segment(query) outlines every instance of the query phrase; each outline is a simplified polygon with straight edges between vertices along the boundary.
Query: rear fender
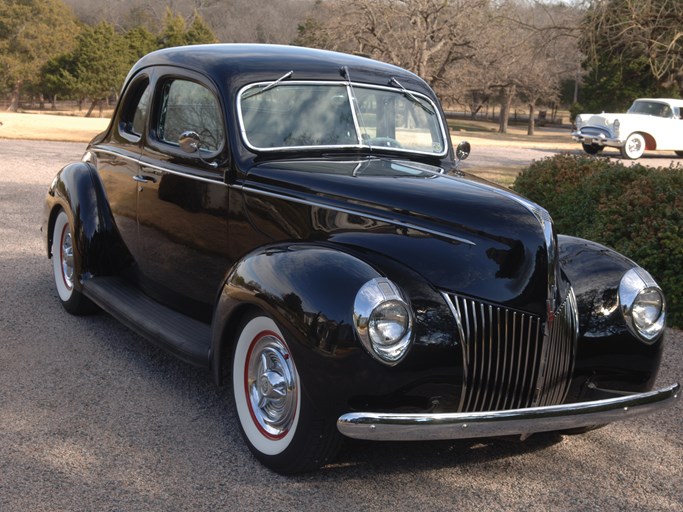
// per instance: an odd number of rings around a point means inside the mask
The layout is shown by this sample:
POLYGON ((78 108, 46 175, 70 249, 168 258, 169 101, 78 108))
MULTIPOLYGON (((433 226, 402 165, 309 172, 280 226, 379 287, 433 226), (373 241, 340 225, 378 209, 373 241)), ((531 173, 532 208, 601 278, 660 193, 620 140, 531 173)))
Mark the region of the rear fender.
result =
POLYGON ((102 184, 95 170, 89 163, 76 162, 67 165, 57 174, 50 186, 46 198, 43 228, 46 238, 47 255, 51 258, 52 237, 53 225, 61 208, 66 212, 72 224, 75 235, 75 247, 81 263, 81 279, 93 275, 106 275, 114 273, 130 261, 130 255, 122 242, 115 225, 111 211, 108 205, 102 184))

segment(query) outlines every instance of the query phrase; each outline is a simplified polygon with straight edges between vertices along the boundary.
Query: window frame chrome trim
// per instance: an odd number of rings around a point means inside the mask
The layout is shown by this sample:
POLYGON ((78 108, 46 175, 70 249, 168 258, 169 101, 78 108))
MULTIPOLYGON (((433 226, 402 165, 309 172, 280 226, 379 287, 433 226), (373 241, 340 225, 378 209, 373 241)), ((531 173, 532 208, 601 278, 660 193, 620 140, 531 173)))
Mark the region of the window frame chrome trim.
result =
MULTIPOLYGON (((289 146, 270 148, 261 148, 250 143, 244 122, 241 103, 243 94, 248 90, 254 87, 270 85, 274 81, 262 81, 245 85, 238 91, 236 99, 236 109, 240 134, 243 142, 248 149, 256 153, 287 152, 294 152, 324 150, 335 150, 352 149, 357 150, 365 148, 371 151, 376 150, 384 151, 388 150, 400 154, 415 154, 441 158, 448 155, 450 146, 448 132, 445 128, 440 110, 434 102, 428 96, 412 90, 408 90, 413 94, 425 100, 433 107, 440 131, 444 148, 442 152, 438 153, 390 147, 374 146, 362 143, 362 139, 359 144, 299 146, 289 146)), ((356 135, 360 135, 360 126, 356 114, 356 110, 353 104, 353 95, 350 87, 383 90, 402 95, 402 91, 396 88, 372 84, 353 82, 345 80, 334 81, 314 80, 288 80, 287 82, 278 84, 278 87, 286 87, 296 85, 315 85, 342 86, 346 88, 347 95, 352 112, 355 126, 357 131, 356 135)))

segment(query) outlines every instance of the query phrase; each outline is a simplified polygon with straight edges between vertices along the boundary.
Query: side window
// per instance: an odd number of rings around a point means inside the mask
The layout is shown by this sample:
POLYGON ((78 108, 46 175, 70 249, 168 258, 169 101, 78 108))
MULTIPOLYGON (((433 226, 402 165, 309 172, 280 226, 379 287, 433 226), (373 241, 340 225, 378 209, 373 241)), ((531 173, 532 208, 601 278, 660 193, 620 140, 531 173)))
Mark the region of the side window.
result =
POLYGON ((179 136, 186 131, 194 131, 200 136, 202 143, 201 149, 216 151, 221 148, 225 137, 220 106, 215 96, 205 87, 197 83, 186 80, 177 79, 167 82, 163 86, 161 108, 156 132, 159 140, 174 145, 178 145, 179 136))
POLYGON ((151 88, 148 80, 146 79, 139 82, 128 92, 121 115, 119 126, 124 135, 127 134, 139 138, 143 133, 146 119, 149 108, 151 93, 151 88))

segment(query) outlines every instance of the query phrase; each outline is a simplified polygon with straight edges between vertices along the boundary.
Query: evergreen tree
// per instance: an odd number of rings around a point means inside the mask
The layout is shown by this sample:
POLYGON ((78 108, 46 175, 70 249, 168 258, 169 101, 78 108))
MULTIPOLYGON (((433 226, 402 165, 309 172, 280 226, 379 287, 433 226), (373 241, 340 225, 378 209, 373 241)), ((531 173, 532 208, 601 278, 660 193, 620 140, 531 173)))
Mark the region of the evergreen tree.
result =
POLYGON ((9 110, 17 111, 22 87, 39 81, 41 68, 52 58, 74 47, 78 26, 71 10, 60 0, 0 0, 0 81, 5 81, 5 87, 12 89, 12 98, 9 110))

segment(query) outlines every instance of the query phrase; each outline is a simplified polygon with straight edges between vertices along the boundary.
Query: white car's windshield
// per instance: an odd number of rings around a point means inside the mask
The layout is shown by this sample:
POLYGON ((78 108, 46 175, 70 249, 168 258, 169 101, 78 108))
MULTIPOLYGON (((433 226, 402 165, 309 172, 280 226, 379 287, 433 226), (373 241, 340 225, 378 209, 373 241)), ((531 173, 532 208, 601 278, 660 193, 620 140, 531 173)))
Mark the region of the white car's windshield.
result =
POLYGON ((644 101, 640 100, 634 102, 627 112, 631 114, 641 114, 667 118, 672 117, 673 112, 671 108, 668 104, 654 101, 644 101))
POLYGON ((297 82, 277 83, 270 82, 248 86, 241 91, 238 97, 238 106, 242 133, 247 144, 255 150, 266 151, 328 147, 379 148, 440 156, 446 154, 445 132, 434 104, 421 94, 405 90, 355 84, 351 88, 347 82, 297 82))

